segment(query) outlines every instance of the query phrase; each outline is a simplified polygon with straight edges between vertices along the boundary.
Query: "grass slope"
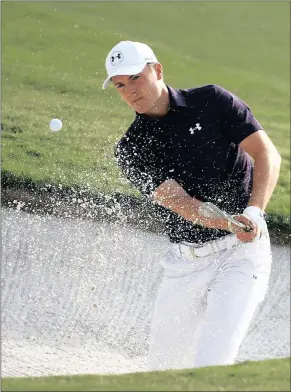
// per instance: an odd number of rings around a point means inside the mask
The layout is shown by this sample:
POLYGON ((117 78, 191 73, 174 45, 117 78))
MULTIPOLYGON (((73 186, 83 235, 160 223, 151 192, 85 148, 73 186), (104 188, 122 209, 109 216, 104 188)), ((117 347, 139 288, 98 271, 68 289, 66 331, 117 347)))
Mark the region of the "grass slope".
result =
POLYGON ((290 391, 290 358, 273 360, 250 362, 229 366, 217 367, 211 367, 193 370, 186 370, 144 373, 139 373, 110 376, 103 376, 91 375, 46 377, 32 378, 4 378, 2 381, 2 391, 170 391, 280 391, 290 391))
POLYGON ((112 155, 113 146, 133 119, 133 114, 118 98, 115 90, 101 91, 101 84, 105 76, 104 60, 110 48, 119 41, 127 39, 144 41, 153 47, 164 66, 166 83, 180 88, 211 83, 219 84, 231 90, 248 102, 257 118, 274 141, 283 158, 282 169, 279 184, 269 205, 269 212, 290 215, 290 143, 289 132, 290 114, 289 69, 290 49, 289 34, 290 30, 289 3, 283 2, 152 2, 22 2, 2 2, 2 169, 21 177, 26 177, 35 181, 68 185, 77 184, 108 193, 116 191, 137 194, 131 186, 121 178, 112 155), (60 133, 51 133, 47 125, 52 117, 62 118, 64 126, 60 133))

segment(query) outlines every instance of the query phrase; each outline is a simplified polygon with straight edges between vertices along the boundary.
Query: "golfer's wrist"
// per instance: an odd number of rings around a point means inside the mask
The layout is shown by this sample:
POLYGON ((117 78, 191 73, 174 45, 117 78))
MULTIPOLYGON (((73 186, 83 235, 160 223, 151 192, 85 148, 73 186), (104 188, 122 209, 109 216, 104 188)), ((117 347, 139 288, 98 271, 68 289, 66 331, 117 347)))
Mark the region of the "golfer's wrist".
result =
POLYGON ((234 233, 233 232, 232 224, 230 220, 227 220, 227 229, 230 233, 234 233))

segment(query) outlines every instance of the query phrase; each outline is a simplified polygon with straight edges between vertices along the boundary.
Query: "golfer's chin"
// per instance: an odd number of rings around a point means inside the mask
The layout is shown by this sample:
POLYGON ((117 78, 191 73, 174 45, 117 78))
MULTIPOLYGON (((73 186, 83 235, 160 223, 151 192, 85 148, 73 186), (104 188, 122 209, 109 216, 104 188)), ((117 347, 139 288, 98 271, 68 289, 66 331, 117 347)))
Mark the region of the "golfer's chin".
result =
POLYGON ((146 114, 149 110, 149 105, 146 100, 142 98, 142 99, 139 100, 131 104, 132 107, 137 113, 142 114, 146 114))

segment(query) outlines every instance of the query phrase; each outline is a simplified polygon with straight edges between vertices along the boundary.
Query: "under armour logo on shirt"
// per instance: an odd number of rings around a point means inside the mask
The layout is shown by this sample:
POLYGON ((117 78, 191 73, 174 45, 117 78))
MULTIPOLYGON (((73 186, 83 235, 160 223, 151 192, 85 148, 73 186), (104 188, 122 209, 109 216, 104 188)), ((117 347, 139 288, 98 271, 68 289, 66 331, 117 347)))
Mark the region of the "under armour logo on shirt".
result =
POLYGON ((202 128, 200 125, 200 123, 197 123, 194 128, 192 126, 189 130, 191 134, 194 134, 195 130, 201 130, 202 128))

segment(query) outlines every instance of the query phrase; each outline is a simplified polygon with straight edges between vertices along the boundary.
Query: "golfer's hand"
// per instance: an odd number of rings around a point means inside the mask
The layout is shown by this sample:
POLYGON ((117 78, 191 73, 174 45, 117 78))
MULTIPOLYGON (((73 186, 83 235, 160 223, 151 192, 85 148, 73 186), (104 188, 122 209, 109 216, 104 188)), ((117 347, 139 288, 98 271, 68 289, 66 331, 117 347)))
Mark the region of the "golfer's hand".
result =
POLYGON ((240 241, 245 242, 251 242, 255 240, 256 238, 260 237, 260 232, 261 230, 259 226, 255 224, 251 218, 245 215, 237 215, 232 217, 234 218, 234 219, 245 224, 247 226, 251 228, 251 231, 248 232, 232 223, 231 224, 230 226, 232 231, 240 241))

